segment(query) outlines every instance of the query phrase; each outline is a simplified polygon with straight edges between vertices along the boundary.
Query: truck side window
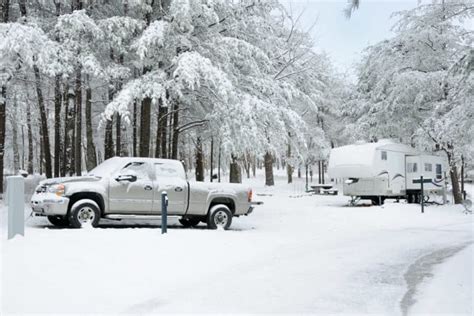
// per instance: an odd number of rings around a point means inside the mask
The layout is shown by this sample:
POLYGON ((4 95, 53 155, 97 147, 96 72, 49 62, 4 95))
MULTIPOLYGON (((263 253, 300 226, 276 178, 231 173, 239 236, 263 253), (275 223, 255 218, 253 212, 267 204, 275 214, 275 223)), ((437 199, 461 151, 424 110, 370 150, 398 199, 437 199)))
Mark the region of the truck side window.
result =
POLYGON ((430 163, 425 163, 424 166, 425 172, 432 172, 432 164, 430 163))
POLYGON ((127 174, 131 174, 136 175, 138 179, 148 179, 149 177, 149 172, 147 166, 144 162, 131 162, 121 169, 120 174, 124 175, 127 174))
POLYGON ((157 178, 158 177, 179 177, 178 171, 171 165, 163 163, 155 163, 155 169, 157 178))
POLYGON ((442 165, 440 164, 436 164, 436 179, 441 179, 443 178, 442 171, 442 165))
POLYGON ((417 163, 407 163, 407 172, 409 173, 413 173, 417 172, 417 163))
POLYGON ((385 151, 381 151, 381 160, 387 160, 387 152, 385 151))

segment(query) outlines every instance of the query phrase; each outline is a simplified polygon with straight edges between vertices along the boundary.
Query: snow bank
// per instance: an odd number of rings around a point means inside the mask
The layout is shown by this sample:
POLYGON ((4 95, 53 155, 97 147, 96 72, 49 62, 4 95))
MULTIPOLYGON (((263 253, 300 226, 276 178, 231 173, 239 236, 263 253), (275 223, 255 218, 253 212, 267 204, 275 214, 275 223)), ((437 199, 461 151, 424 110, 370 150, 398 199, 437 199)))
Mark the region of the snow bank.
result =
POLYGON ((357 313, 400 314, 400 301, 407 291, 407 286, 403 277, 408 267, 422 255, 453 245, 459 245, 473 240, 472 216, 463 214, 458 206, 427 207, 423 215, 417 205, 389 203, 381 207, 348 207, 348 198, 340 196, 313 196, 304 193, 303 179, 295 179, 295 183, 287 185, 285 177, 276 176, 276 187, 264 187, 262 176, 254 180, 243 179, 245 184, 254 186, 254 199, 266 202, 247 217, 234 218, 231 231, 209 231, 202 225, 194 229, 184 229, 173 219, 167 235, 161 235, 158 222, 103 222, 101 228, 90 230, 55 229, 42 218, 29 219, 24 238, 16 237, 9 242, 2 238, 1 299, 0 313, 44 313, 49 314, 84 313, 265 313, 357 313))

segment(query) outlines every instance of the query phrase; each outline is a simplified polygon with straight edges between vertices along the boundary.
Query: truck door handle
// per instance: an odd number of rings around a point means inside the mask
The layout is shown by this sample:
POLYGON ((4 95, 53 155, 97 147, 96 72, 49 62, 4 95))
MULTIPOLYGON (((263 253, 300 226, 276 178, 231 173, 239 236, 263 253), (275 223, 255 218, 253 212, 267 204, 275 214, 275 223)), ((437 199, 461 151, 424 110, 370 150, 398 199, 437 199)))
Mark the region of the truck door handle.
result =
POLYGON ((152 190, 152 186, 148 185, 147 185, 143 188, 148 191, 148 190, 152 190))
POLYGON ((176 187, 175 190, 177 192, 182 192, 183 190, 183 188, 181 187, 176 187))

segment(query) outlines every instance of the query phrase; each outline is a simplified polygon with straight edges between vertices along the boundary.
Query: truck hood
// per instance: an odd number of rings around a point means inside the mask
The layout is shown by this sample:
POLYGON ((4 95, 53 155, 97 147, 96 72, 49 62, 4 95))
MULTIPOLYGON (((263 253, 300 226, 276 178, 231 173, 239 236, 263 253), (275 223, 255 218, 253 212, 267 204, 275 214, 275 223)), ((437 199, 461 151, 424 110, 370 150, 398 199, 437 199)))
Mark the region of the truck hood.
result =
POLYGON ((95 176, 77 176, 75 177, 68 177, 52 178, 44 180, 40 182, 40 185, 53 185, 61 183, 85 182, 95 182, 100 180, 102 178, 95 176))

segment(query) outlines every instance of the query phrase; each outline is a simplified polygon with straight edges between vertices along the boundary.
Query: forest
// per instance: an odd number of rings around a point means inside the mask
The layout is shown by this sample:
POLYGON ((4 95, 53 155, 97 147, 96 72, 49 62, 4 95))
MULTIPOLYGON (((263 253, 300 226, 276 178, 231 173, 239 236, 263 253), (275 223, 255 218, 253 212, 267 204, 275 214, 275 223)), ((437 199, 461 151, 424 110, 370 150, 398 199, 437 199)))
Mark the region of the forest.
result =
POLYGON ((265 185, 274 186, 273 171, 275 167, 286 169, 289 183, 294 175, 302 176, 318 172, 323 174, 330 149, 362 139, 369 141, 385 138, 393 138, 428 152, 441 152, 448 160, 455 204, 462 201, 460 179, 467 169, 473 169, 474 147, 474 59, 473 36, 474 0, 437 0, 420 2, 416 8, 394 14, 394 36, 366 48, 355 70, 356 81, 351 81, 333 65, 329 56, 313 49, 318 45, 300 22, 301 13, 291 12, 277 0, 0 0, 0 85, 0 191, 5 177, 23 170, 30 174, 43 174, 48 178, 84 174, 104 160, 114 156, 158 157, 182 160, 198 181, 229 176, 230 182, 241 182, 243 177, 253 177, 257 168, 265 169, 265 185))

